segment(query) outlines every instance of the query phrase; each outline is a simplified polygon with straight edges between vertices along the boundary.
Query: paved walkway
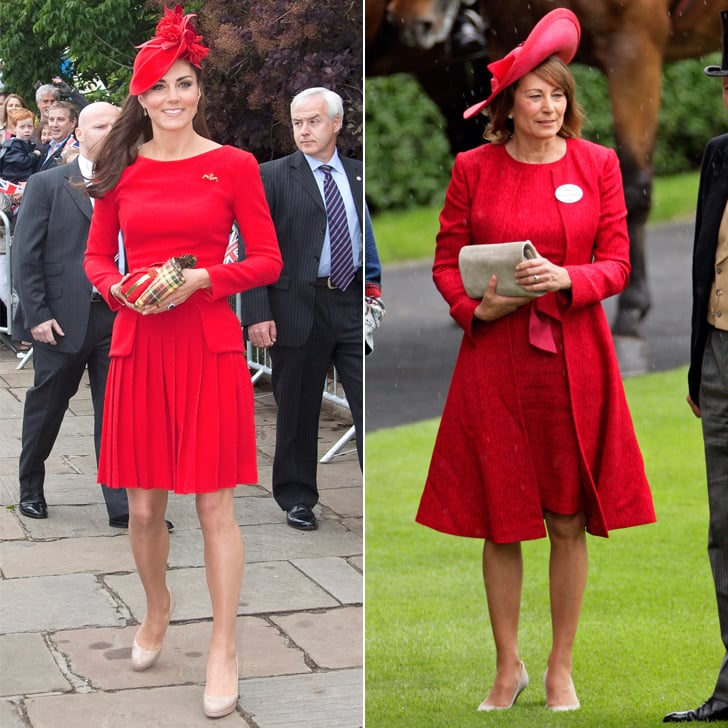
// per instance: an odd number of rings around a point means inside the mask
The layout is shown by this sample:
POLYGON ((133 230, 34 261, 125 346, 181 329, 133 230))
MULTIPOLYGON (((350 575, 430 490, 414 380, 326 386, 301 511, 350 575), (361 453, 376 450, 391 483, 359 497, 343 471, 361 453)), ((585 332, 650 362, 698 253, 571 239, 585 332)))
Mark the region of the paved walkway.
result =
MULTIPOLYGON (((46 494, 50 513, 47 520, 24 519, 14 508, 18 495, 17 469, 24 395, 33 377, 31 364, 18 372, 15 354, 0 342, 0 725, 4 728, 182 728, 213 725, 201 712, 211 614, 204 574, 201 535, 191 496, 171 496, 167 515, 176 525, 171 537, 169 582, 178 601, 159 662, 147 672, 137 673, 130 668, 131 642, 144 613, 143 595, 130 552, 127 532, 109 528, 100 488, 95 483, 90 392, 86 382, 73 400, 47 467, 46 494)), ((253 728, 356 728, 363 724, 362 617, 362 487, 356 452, 347 451, 320 467, 319 531, 301 532, 289 528, 269 492, 276 407, 266 385, 257 384, 256 395, 260 484, 236 488, 236 512, 246 545, 246 569, 239 610, 240 699, 237 712, 215 724, 253 728)), ((323 455, 351 424, 336 410, 322 412, 319 452, 323 455)))

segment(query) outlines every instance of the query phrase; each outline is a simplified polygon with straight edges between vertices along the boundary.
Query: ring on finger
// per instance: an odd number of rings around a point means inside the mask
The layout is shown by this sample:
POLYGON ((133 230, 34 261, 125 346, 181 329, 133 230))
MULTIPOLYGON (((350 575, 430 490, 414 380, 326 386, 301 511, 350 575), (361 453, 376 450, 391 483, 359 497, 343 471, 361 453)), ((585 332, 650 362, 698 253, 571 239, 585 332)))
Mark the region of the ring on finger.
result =
POLYGON ((168 306, 168 310, 171 310, 175 308, 175 304, 174 303, 170 303, 168 306))
POLYGON ((534 276, 534 280, 537 284, 539 281, 539 276, 540 275, 536 274, 534 276))

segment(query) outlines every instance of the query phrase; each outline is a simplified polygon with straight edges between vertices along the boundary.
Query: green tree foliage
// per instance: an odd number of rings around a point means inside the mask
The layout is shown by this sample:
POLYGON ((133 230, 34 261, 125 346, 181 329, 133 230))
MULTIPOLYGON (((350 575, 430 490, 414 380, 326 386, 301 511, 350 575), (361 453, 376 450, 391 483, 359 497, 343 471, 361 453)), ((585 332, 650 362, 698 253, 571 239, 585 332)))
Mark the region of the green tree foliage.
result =
MULTIPOLYGON (((290 100, 299 91, 315 85, 333 89, 344 98, 344 130, 340 138, 340 149, 347 155, 361 157, 363 132, 363 75, 362 2, 354 0, 193 0, 182 3, 186 13, 198 13, 197 26, 211 50, 204 64, 208 124, 215 140, 249 149, 262 161, 288 153, 294 149, 290 127, 290 100)), ((4 86, 20 94, 33 106, 35 81, 49 82, 58 75, 77 89, 90 89, 89 98, 121 103, 127 94, 136 45, 150 38, 165 6, 174 7, 172 0, 0 0, 0 55, 4 86), (72 60, 72 70, 65 70, 64 59, 72 60)))
POLYGON ((22 95, 30 104, 34 102, 34 86, 36 82, 49 83, 53 77, 60 76, 71 85, 89 91, 89 98, 120 102, 125 96, 135 52, 134 46, 148 37, 153 31, 159 11, 142 0, 14 0, 3 0, 0 4, 0 54, 4 87, 22 95))
MULTIPOLYGON (((443 118, 412 76, 402 74, 390 77, 366 78, 366 130, 367 198, 371 209, 379 211, 428 205, 441 202, 448 181, 452 160, 445 137, 443 118)), ((720 63, 719 53, 708 57, 669 64, 664 68, 658 133, 653 162, 655 174, 663 176, 699 168, 706 140, 728 129, 728 120, 722 101, 719 82, 705 77, 703 69, 706 65, 720 63)), ((572 67, 577 81, 578 97, 587 114, 583 137, 614 148, 613 124, 605 77, 597 70, 574 63, 572 67)))
POLYGON ((366 137, 366 193, 371 212, 428 205, 441 203, 450 173, 452 161, 448 142, 444 131, 445 123, 440 111, 421 89, 413 77, 405 73, 378 78, 367 78, 365 119, 366 137))

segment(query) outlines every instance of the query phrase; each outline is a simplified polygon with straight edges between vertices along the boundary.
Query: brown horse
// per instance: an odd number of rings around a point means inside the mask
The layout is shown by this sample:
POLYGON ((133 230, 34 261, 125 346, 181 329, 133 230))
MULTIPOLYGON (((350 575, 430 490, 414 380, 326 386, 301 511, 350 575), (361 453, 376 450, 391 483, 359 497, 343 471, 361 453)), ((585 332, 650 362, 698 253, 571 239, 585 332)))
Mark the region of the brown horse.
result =
MULTIPOLYGON (((556 7, 570 8, 581 21, 582 37, 576 61, 598 68, 607 78, 617 149, 623 174, 631 249, 632 272, 629 286, 620 297, 617 317, 612 329, 616 335, 639 336, 639 324, 651 305, 645 269, 645 225, 651 205, 652 161, 658 123, 663 63, 696 57, 719 50, 721 34, 718 11, 728 8, 728 0, 579 0, 565 1, 539 0, 519 1, 479 0, 479 9, 486 22, 489 61, 499 58, 523 41, 540 17, 556 7)), ((367 75, 376 75, 404 71, 414 73, 448 120, 448 132, 454 152, 476 145, 462 118, 462 111, 474 101, 489 95, 489 76, 480 66, 471 72, 449 59, 443 36, 448 34, 458 0, 367 0, 367 75), (475 75, 482 79, 480 88, 471 84, 475 75), (379 15, 379 32, 371 25, 379 15), (463 86, 462 79, 470 79, 471 86, 463 86)), ((481 129, 471 128, 479 135, 481 129)))

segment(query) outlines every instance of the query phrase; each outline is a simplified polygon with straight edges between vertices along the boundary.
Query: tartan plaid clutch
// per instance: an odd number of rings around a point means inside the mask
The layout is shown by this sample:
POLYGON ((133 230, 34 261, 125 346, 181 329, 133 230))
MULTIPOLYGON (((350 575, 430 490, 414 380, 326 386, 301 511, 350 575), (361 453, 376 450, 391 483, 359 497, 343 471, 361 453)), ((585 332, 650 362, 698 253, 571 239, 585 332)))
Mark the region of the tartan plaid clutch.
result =
POLYGON ((122 295, 139 310, 146 305, 160 302, 173 291, 184 283, 183 268, 193 268, 196 263, 196 258, 193 254, 177 257, 173 257, 163 263, 155 264, 144 269, 132 272, 122 286, 122 295))

